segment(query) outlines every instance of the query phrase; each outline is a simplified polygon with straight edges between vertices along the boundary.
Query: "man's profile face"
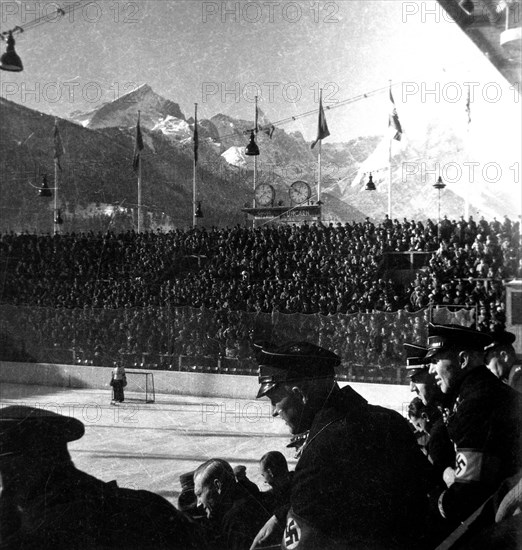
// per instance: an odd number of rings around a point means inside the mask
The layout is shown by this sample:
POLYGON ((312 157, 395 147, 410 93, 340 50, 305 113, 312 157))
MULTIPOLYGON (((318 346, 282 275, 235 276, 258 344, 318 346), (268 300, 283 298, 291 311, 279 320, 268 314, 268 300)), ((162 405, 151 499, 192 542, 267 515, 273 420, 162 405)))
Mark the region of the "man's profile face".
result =
POLYGON ((486 366, 495 376, 501 380, 506 381, 508 380, 510 372, 512 365, 515 362, 510 360, 510 355, 506 351, 502 350, 494 350, 486 355, 486 366))
POLYGON ((263 478, 265 483, 270 486, 273 486, 274 477, 271 472, 269 468, 268 470, 262 463, 260 466, 260 473, 263 478))
POLYGON ((301 397, 287 386, 278 385, 265 394, 270 400, 272 408, 272 416, 281 418, 287 425, 292 434, 298 434, 310 428, 307 424, 305 406, 301 397))
POLYGON ((450 392, 455 386, 460 377, 461 370, 458 353, 454 351, 439 351, 433 358, 429 369, 429 373, 434 375, 437 384, 445 395, 450 392))
POLYGON ((425 406, 432 402, 440 395, 440 391, 434 378, 427 369, 418 371, 410 377, 410 388, 422 401, 425 406))
POLYGON ((194 491, 197 501, 198 506, 203 506, 208 518, 215 516, 218 510, 220 495, 212 480, 209 479, 205 480, 203 475, 196 475, 194 481, 194 491))

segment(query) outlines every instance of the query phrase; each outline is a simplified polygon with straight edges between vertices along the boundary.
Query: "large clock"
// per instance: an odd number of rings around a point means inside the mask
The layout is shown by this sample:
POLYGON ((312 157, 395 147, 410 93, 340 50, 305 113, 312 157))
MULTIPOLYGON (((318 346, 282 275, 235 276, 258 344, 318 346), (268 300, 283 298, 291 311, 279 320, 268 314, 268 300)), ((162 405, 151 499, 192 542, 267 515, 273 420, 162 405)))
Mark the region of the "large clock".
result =
POLYGON ((300 204, 304 203, 310 199, 311 195, 311 190, 309 185, 304 181, 298 180, 291 184, 289 191, 289 195, 291 200, 294 204, 300 204))
POLYGON ((259 184, 255 189, 255 200, 257 205, 265 207, 273 204, 275 196, 275 190, 271 185, 267 184, 259 184))

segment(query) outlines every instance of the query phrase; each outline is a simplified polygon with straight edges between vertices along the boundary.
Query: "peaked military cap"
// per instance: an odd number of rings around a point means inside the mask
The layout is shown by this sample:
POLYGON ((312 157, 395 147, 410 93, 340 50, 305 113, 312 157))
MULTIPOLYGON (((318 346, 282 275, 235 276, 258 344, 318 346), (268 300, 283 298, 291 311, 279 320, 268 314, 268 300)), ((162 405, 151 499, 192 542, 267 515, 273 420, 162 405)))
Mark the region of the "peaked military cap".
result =
POLYGON ((61 415, 46 409, 16 405, 0 408, 0 455, 17 454, 23 453, 29 447, 35 446, 35 441, 39 443, 38 448, 66 446, 67 442, 79 439, 84 435, 85 429, 82 422, 74 418, 61 415))
POLYGON ((516 339, 516 335, 510 332, 506 331, 497 331, 490 333, 490 335, 493 341, 488 345, 485 346, 485 351, 488 351, 500 346, 508 345, 512 345, 516 339))
POLYGON ((260 387, 257 395, 257 399, 263 396, 277 385, 281 383, 306 379, 317 379, 336 375, 334 368, 340 364, 340 358, 331 351, 308 342, 291 342, 276 348, 266 346, 261 348, 256 355, 259 365, 259 379, 260 387))
POLYGON ((403 346, 406 352, 406 369, 424 368, 426 364, 426 360, 425 358, 428 351, 428 348, 418 345, 419 344, 404 343, 403 346))
POLYGON ((492 338, 489 334, 466 327, 458 325, 438 325, 430 323, 428 329, 428 351, 426 355, 426 359, 431 359, 439 352, 458 346, 477 350, 482 350, 492 342, 492 338))
POLYGON ((405 367, 407 370, 407 375, 411 378, 418 374, 427 370, 429 361, 425 358, 428 351, 428 348, 418 345, 419 344, 404 343, 403 346, 406 352, 406 363, 405 367))

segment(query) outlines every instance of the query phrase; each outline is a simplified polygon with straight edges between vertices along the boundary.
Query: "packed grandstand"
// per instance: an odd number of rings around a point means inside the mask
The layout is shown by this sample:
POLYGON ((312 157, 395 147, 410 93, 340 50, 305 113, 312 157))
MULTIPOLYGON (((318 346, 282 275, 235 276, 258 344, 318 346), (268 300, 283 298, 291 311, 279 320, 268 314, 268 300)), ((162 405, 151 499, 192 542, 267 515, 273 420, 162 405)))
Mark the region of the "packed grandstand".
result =
POLYGON ((0 239, 0 257, 2 268, 1 316, 4 359, 106 365, 119 357, 125 364, 153 368, 192 368, 246 373, 255 372, 251 349, 251 341, 298 337, 306 332, 316 343, 334 350, 343 358, 342 374, 395 378, 393 369, 404 363, 403 341, 421 341, 435 309, 438 322, 475 323, 479 330, 488 331, 505 324, 504 282, 521 275, 519 222, 468 218, 440 223, 386 219, 380 223, 341 223, 252 227, 178 229, 167 232, 84 233, 55 235, 3 234, 0 239))

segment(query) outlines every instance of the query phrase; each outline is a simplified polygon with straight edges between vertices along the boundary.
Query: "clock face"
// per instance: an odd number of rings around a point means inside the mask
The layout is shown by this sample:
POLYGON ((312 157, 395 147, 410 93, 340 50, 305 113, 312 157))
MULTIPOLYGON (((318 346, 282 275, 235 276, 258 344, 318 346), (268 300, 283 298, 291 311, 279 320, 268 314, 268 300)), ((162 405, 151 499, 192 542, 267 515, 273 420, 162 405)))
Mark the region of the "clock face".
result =
POLYGON ((275 192, 273 187, 268 184, 262 184, 257 186, 255 190, 255 200, 257 205, 263 206, 267 206, 272 204, 275 196, 275 192))
POLYGON ((305 202, 309 200, 311 196, 311 192, 310 187, 306 182, 299 180, 291 184, 289 192, 290 198, 294 204, 300 204, 305 202))

